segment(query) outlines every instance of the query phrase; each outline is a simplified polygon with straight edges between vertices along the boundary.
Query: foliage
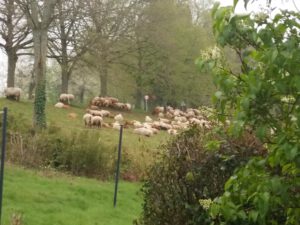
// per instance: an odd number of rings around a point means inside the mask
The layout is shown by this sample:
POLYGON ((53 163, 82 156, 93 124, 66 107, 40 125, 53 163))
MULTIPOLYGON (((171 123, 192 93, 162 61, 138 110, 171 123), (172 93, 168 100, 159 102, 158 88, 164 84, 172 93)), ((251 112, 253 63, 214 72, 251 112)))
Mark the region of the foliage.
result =
POLYGON ((261 13, 250 15, 239 15, 233 14, 233 8, 219 8, 217 4, 213 9, 214 27, 214 32, 220 47, 228 46, 235 50, 241 61, 241 73, 234 73, 228 69, 222 59, 199 59, 198 64, 201 68, 212 69, 218 90, 213 97, 219 112, 221 121, 227 119, 231 120, 230 134, 238 135, 246 129, 253 131, 258 138, 265 144, 269 152, 267 158, 254 158, 244 167, 238 171, 227 182, 225 186, 225 193, 221 197, 216 199, 211 208, 211 214, 215 224, 295 224, 299 223, 300 181, 299 177, 300 169, 300 131, 299 127, 300 115, 300 76, 299 25, 299 13, 283 11, 272 18, 268 15, 261 13))
POLYGON ((72 132, 69 136, 63 135, 60 128, 50 127, 48 129, 37 133, 33 130, 26 132, 18 132, 10 131, 8 137, 9 141, 8 146, 8 160, 21 165, 34 168, 39 168, 48 167, 57 169, 63 171, 69 172, 75 175, 83 175, 93 177, 98 177, 104 179, 112 176, 114 167, 113 165, 114 153, 113 149, 104 145, 102 141, 96 133, 85 132, 72 132))
POLYGON ((240 139, 223 140, 221 136, 214 132, 210 133, 197 127, 193 127, 165 146, 159 161, 151 167, 148 178, 143 186, 144 200, 144 209, 141 220, 143 224, 171 224, 175 225, 194 224, 210 224, 209 215, 207 211, 212 199, 222 194, 224 190, 224 185, 227 179, 232 175, 234 170, 247 162, 250 156, 265 154, 264 149, 260 144, 251 134, 247 133, 240 139))
POLYGON ((35 93, 34 106, 34 119, 33 121, 34 127, 41 129, 42 128, 46 128, 46 115, 45 111, 46 101, 46 83, 47 82, 43 81, 39 84, 37 84, 35 93))

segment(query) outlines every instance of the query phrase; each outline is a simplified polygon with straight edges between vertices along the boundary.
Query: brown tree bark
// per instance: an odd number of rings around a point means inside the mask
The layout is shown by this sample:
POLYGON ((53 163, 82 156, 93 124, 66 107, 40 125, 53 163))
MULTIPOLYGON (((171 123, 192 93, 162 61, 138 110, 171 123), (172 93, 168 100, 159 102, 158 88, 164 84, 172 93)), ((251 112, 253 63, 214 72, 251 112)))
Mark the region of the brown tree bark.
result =
POLYGON ((7 87, 14 87, 15 85, 15 73, 16 65, 18 58, 16 51, 14 49, 10 49, 5 52, 7 52, 8 62, 7 82, 7 87))

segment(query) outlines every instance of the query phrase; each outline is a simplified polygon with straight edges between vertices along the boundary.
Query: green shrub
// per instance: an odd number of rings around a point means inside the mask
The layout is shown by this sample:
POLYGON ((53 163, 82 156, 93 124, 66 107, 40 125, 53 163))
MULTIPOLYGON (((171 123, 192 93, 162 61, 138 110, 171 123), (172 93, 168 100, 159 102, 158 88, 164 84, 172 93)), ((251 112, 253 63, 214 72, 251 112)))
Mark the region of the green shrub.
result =
POLYGON ((164 152, 161 156, 159 161, 150 169, 148 178, 143 186, 144 200, 143 211, 141 220, 144 225, 161 224, 183 225, 192 224, 209 224, 210 222, 207 210, 210 200, 222 194, 224 190, 224 184, 233 173, 235 169, 246 163, 251 155, 264 155, 264 149, 256 139, 250 134, 245 134, 244 137, 238 140, 221 140, 220 136, 213 134, 209 135, 199 128, 194 127, 182 134, 164 147, 164 152), (218 148, 215 150, 206 150, 214 145, 218 148))
POLYGON ((68 134, 63 133, 60 128, 50 127, 48 129, 35 133, 34 131, 24 132, 20 132, 10 131, 8 134, 8 160, 14 163, 33 168, 50 167, 60 170, 69 172, 75 175, 83 175, 91 177, 107 178, 111 174, 113 174, 113 166, 114 152, 112 148, 107 146, 102 143, 101 139, 97 133, 89 131, 75 132, 68 134))

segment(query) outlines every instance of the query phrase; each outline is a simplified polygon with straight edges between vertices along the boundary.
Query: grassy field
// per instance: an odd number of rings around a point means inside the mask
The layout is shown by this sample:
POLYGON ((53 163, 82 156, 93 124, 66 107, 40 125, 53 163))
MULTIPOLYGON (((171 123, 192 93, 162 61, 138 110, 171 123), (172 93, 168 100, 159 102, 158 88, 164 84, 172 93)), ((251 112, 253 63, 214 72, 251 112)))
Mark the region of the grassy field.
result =
POLYGON ((2 224, 7 225, 11 224, 12 216, 14 214, 22 216, 22 225, 120 225, 132 224, 133 219, 137 218, 141 210, 141 203, 140 184, 123 182, 119 183, 119 189, 117 207, 113 209, 113 194, 114 184, 111 182, 102 182, 90 179, 69 176, 48 170, 44 171, 39 171, 27 170, 11 165, 6 165, 6 170, 4 184, 4 194, 2 224))
MULTIPOLYGON (((75 129, 80 130, 91 129, 85 128, 83 123, 82 118, 85 112, 85 108, 73 107, 68 108, 70 109, 60 109, 56 108, 52 105, 47 105, 46 110, 46 114, 48 126, 54 126, 62 128, 66 133, 74 130, 75 129), (78 116, 76 118, 72 118, 69 116, 72 112, 78 116)), ((125 129, 124 136, 124 146, 127 148, 132 148, 135 150, 139 147, 152 148, 156 148, 167 139, 170 137, 166 132, 162 132, 158 135, 151 137, 152 138, 142 137, 132 133, 132 129, 125 129)), ((0 108, 3 108, 5 105, 9 110, 9 114, 20 117, 24 118, 29 125, 32 121, 33 113, 33 102, 23 101, 17 102, 8 100, 4 98, 0 98, 0 108)), ((116 144, 118 139, 119 132, 110 128, 104 128, 100 129, 92 129, 95 132, 99 133, 99 137, 102 138, 106 142, 110 144, 116 144)), ((144 121, 146 114, 141 112, 122 112, 110 110, 115 114, 122 113, 126 121, 136 119, 134 120, 144 121)), ((105 117, 105 122, 112 122, 113 120, 105 117)))
MULTIPOLYGON (((37 170, 28 170, 10 164, 6 167, 4 197, 4 204, 2 224, 27 225, 116 225, 132 224, 133 220, 138 217, 142 209, 141 205, 142 201, 142 197, 140 191, 141 184, 137 182, 131 183, 122 181, 119 186, 118 205, 116 209, 113 208, 113 190, 114 186, 113 182, 103 182, 86 178, 74 177, 51 170, 53 169, 37 170), (13 214, 22 216, 22 224, 11 223, 11 218, 13 214)), ((72 132, 88 130, 99 134, 99 138, 107 145, 117 148, 119 132, 110 128, 94 129, 85 128, 82 119, 86 109, 74 106, 68 109, 58 109, 51 105, 47 105, 46 112, 48 127, 58 127, 66 136, 72 132), (76 118, 69 117, 70 113, 77 114, 76 118)), ((130 160, 132 164, 138 168, 137 171, 145 171, 148 166, 153 162, 152 154, 160 150, 159 146, 167 142, 170 137, 165 131, 150 138, 139 136, 133 133, 131 129, 125 129, 123 136, 123 154, 126 153, 126 158, 130 160)), ((8 107, 9 121, 10 125, 15 124, 15 130, 21 129, 28 130, 32 128, 33 103, 28 101, 16 102, 0 98, 0 110, 4 107, 8 107)), ((121 112, 126 120, 130 120, 134 119, 144 121, 146 113, 138 112, 121 112)), ((109 123, 113 119, 104 119, 109 123)), ((114 110, 114 114, 120 113, 114 110)))
MULTIPOLYGON (((83 123, 82 118, 85 112, 85 108, 76 107, 74 106, 67 109, 61 109, 55 108, 52 104, 48 104, 46 108, 46 114, 48 127, 58 127, 67 135, 71 132, 89 130, 89 132, 93 132, 97 133, 104 144, 117 148, 119 135, 119 131, 109 128, 93 129, 85 127, 83 123), (73 118, 69 116, 71 113, 77 115, 77 117, 73 118)), ((153 161, 152 155, 159 151, 159 146, 167 142, 170 137, 166 131, 161 131, 159 134, 152 137, 145 137, 134 134, 132 129, 125 129, 123 136, 123 151, 130 159, 132 163, 136 165, 138 171, 145 171, 146 169, 153 161)), ((4 98, 0 98, 0 108, 6 106, 9 110, 9 115, 15 118, 22 118, 22 124, 17 125, 24 126, 26 130, 31 128, 33 113, 33 103, 28 101, 22 100, 19 102, 8 100, 4 98)), ((144 121, 146 114, 142 112, 120 112, 110 110, 115 114, 122 113, 126 121, 136 119, 134 120, 144 121)), ((112 122, 113 120, 105 117, 105 122, 112 122)))

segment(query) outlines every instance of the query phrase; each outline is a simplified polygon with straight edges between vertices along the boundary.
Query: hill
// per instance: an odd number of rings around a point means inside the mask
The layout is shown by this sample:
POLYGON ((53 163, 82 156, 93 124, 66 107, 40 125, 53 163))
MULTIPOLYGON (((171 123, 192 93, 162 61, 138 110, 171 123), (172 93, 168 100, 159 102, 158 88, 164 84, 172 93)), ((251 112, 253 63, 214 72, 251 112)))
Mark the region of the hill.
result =
POLYGON ((102 182, 92 179, 68 176, 68 175, 49 170, 29 170, 7 164, 6 168, 4 184, 4 195, 2 220, 2 224, 25 225, 32 225, 34 224, 43 225, 127 225, 132 224, 133 219, 137 218, 141 210, 141 197, 139 193, 140 184, 136 183, 120 182, 119 187, 117 207, 113 209, 113 196, 114 184, 111 182, 102 182), (17 223, 16 219, 12 219, 13 215, 17 218, 21 216, 21 223, 17 223))

